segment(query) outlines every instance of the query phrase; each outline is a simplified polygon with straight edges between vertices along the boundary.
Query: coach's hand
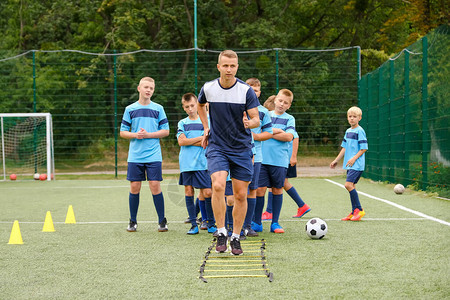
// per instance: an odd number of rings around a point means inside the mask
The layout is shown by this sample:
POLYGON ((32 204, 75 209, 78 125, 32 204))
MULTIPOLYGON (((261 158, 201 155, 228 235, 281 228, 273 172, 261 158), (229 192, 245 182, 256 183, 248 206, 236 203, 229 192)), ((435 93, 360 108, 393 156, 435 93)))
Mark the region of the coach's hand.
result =
POLYGON ((204 130, 203 139, 202 137, 201 145, 204 150, 208 145, 208 141, 210 130, 209 128, 208 128, 204 130))

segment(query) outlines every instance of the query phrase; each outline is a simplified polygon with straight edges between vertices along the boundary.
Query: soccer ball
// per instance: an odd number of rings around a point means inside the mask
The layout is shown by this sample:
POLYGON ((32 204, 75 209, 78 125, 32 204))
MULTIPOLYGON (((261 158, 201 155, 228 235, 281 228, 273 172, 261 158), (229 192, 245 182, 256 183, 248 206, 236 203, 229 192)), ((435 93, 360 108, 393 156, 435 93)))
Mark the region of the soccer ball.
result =
POLYGON ((40 174, 39 173, 35 173, 33 178, 35 179, 33 180, 39 180, 40 178, 40 174))
POLYGON ((308 236, 313 239, 322 239, 326 234, 328 230, 328 228, 327 223, 323 220, 319 218, 311 218, 306 224, 305 229, 308 236))
POLYGON ((397 194, 403 194, 404 190, 405 192, 405 187, 401 184, 397 184, 396 186, 395 184, 394 191, 397 194))
POLYGON ((39 180, 43 181, 47 180, 47 175, 43 173, 44 174, 40 174, 39 179, 39 180))
POLYGON ((17 179, 17 175, 15 174, 11 174, 10 176, 10 180, 14 181, 15 180, 17 179))

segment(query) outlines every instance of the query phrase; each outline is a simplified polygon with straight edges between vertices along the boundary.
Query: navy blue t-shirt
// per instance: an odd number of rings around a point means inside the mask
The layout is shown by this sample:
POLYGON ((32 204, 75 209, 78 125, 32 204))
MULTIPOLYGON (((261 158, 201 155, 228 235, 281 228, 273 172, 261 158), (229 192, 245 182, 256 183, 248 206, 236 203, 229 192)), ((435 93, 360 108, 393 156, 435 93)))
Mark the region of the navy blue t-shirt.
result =
POLYGON ((209 103, 210 133, 208 151, 219 150, 227 152, 232 152, 252 150, 252 137, 250 129, 244 127, 243 120, 243 112, 259 106, 259 101, 255 93, 251 87, 241 80, 237 78, 235 84, 229 88, 224 88, 220 85, 219 78, 215 80, 205 83, 200 92, 198 98, 199 103, 209 103))

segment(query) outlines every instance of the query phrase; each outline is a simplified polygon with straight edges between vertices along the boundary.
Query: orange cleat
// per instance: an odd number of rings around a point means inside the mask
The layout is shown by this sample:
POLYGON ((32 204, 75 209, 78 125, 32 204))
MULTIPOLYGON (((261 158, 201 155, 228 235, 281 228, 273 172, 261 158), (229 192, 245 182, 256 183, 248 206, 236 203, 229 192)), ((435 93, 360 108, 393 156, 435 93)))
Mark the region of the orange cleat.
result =
POLYGON ((358 208, 356 209, 355 209, 353 213, 353 217, 349 220, 354 221, 360 221, 363 216, 365 215, 365 211, 363 210, 359 210, 358 208))
POLYGON ((270 213, 266 211, 262 214, 262 219, 263 221, 272 220, 272 213, 270 213))
POLYGON ((349 215, 341 219, 343 221, 347 221, 351 220, 352 216, 353 218, 353 213, 352 211, 349 215))
POLYGON ((292 217, 294 218, 301 218, 304 214, 308 213, 311 209, 307 204, 302 205, 304 206, 298 208, 297 214, 292 217))

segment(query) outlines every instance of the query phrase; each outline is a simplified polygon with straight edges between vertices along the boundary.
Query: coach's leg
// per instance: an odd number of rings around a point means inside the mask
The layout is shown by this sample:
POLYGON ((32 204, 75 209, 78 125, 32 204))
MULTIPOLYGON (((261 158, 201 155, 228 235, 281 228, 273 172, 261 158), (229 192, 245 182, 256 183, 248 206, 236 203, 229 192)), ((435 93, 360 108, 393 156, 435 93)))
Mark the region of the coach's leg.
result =
POLYGON ((239 235, 241 231, 247 211, 247 194, 248 186, 250 182, 248 181, 243 181, 233 178, 232 177, 233 190, 235 202, 233 212, 233 233, 239 235))
POLYGON ((225 227, 225 215, 226 211, 225 196, 225 190, 226 180, 228 173, 227 171, 218 171, 211 174, 212 186, 212 207, 217 226, 218 229, 225 227))

